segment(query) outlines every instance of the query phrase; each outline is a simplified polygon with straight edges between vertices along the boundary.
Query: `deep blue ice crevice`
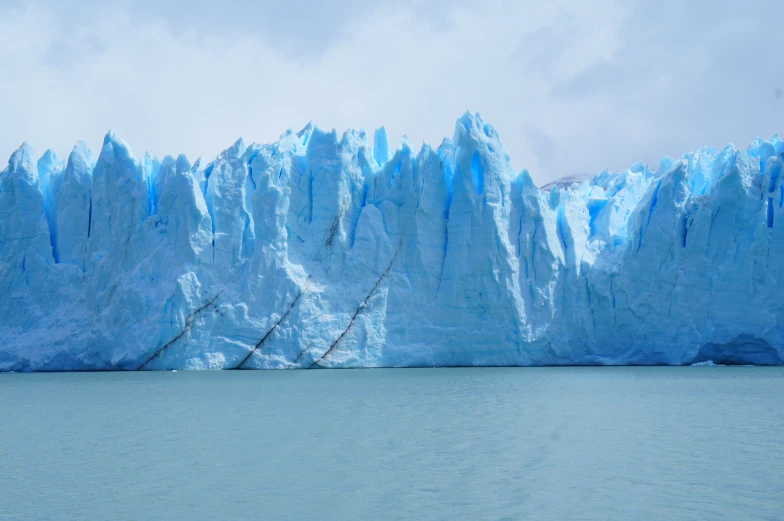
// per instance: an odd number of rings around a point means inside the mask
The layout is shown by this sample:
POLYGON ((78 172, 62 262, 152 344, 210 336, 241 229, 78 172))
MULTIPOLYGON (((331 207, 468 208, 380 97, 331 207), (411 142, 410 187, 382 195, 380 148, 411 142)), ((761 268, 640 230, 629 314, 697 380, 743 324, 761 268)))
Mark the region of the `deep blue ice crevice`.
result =
POLYGON ((774 221, 774 208, 773 197, 769 197, 767 200, 767 213, 766 222, 768 228, 772 228, 774 221))
POLYGON ((480 155, 478 150, 472 155, 471 166, 472 178, 478 194, 482 194, 484 190, 484 164, 483 159, 480 155))
POLYGON ((92 210, 93 208, 92 197, 90 197, 89 202, 88 226, 87 231, 87 235, 88 239, 91 235, 92 227, 92 210))
POLYGON ((566 218, 565 209, 565 201, 562 201, 557 208, 556 227, 561 245, 564 255, 564 261, 567 266, 569 265, 570 252, 569 245, 567 241, 567 230, 570 228, 566 218))
POLYGON ((597 235, 596 220, 600 213, 606 206, 609 199, 599 198, 588 199, 587 206, 589 214, 589 223, 590 235, 593 236, 597 235))
MULTIPOLYGON (((155 215, 158 211, 158 203, 160 196, 161 185, 160 180, 161 171, 163 167, 163 163, 154 157, 147 153, 142 164, 144 175, 146 181, 148 194, 148 215, 155 215)), ((164 161, 173 161, 173 158, 167 155, 164 161)))
POLYGON ((38 174, 41 190, 43 194, 44 211, 48 227, 53 260, 56 264, 60 262, 57 237, 57 223, 56 216, 57 212, 56 203, 57 193, 62 182, 62 176, 63 164, 57 157, 53 150, 48 149, 37 163, 38 174))

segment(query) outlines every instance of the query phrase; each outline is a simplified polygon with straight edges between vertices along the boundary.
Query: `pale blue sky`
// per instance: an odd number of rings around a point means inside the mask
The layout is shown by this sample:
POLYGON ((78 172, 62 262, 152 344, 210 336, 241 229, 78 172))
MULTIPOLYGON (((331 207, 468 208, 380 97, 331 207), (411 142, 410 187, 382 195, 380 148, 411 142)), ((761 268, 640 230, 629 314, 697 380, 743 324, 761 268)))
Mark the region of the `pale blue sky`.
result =
POLYGON ((413 142, 437 145, 443 136, 451 136, 456 118, 466 109, 480 112, 500 133, 516 169, 528 167, 539 184, 560 176, 623 168, 640 159, 656 164, 662 155, 676 155, 704 144, 719 146, 729 142, 745 147, 752 138, 784 131, 784 87, 782 7, 778 1, 571 0, 533 1, 472 0, 332 1, 269 1, 61 0, 0 0, 0 156, 4 159, 26 139, 41 153, 48 147, 65 156, 78 138, 96 150, 108 128, 124 137, 137 153, 202 155, 210 159, 241 136, 247 141, 270 142, 289 127, 303 127, 310 119, 326 128, 386 126, 395 141, 406 132, 413 142))

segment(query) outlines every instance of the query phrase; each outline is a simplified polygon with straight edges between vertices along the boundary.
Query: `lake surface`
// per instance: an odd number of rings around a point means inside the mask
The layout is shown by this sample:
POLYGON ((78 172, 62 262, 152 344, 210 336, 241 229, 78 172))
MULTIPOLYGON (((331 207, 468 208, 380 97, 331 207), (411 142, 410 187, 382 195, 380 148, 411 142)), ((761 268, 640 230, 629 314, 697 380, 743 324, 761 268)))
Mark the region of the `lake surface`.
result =
POLYGON ((784 514, 784 368, 659 367, 651 368, 515 368, 276 371, 256 372, 29 374, 0 374, 0 520, 309 520, 409 519, 424 520, 780 520, 784 514))

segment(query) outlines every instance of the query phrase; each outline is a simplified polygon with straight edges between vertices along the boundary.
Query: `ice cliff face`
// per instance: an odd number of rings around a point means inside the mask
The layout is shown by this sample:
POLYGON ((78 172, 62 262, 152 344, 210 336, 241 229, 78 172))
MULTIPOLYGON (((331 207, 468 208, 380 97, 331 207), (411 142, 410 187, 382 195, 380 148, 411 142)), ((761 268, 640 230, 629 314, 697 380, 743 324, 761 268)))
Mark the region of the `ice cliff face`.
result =
POLYGON ((341 135, 310 126, 268 145, 236 143, 210 163, 179 158, 136 158, 124 141, 109 133, 96 160, 82 143, 63 162, 49 151, 37 163, 28 144, 15 151, 0 179, 0 370, 171 369, 221 369, 474 365, 754 363, 779 365, 784 357, 784 176, 784 140, 755 141, 748 150, 704 148, 679 160, 664 159, 656 172, 640 163, 623 172, 537 189, 527 172, 515 173, 496 132, 477 115, 467 114, 458 120, 454 137, 435 150, 425 145, 416 153, 406 141, 392 151, 382 128, 370 142, 362 130, 341 135))

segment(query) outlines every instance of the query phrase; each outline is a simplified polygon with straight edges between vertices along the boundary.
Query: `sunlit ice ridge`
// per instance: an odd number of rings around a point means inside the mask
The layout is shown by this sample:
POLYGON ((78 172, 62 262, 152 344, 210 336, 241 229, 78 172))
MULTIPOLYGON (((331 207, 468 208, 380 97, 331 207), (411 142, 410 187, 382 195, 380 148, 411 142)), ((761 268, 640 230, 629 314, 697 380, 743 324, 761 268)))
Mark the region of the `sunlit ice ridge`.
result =
POLYGON ((704 148, 678 159, 664 158, 656 170, 638 162, 625 171, 537 187, 527 171, 515 172, 496 131, 476 114, 466 113, 457 121, 453 138, 415 151, 406 139, 392 150, 383 127, 370 140, 364 131, 328 132, 312 125, 265 145, 237 142, 212 161, 135 156, 123 140, 109 132, 96 159, 81 142, 64 162, 49 150, 37 162, 30 144, 14 152, 0 180, 0 371, 321 368, 337 367, 632 364, 781 364, 784 354, 782 282, 784 261, 784 142, 777 137, 754 141, 747 150, 704 148))

